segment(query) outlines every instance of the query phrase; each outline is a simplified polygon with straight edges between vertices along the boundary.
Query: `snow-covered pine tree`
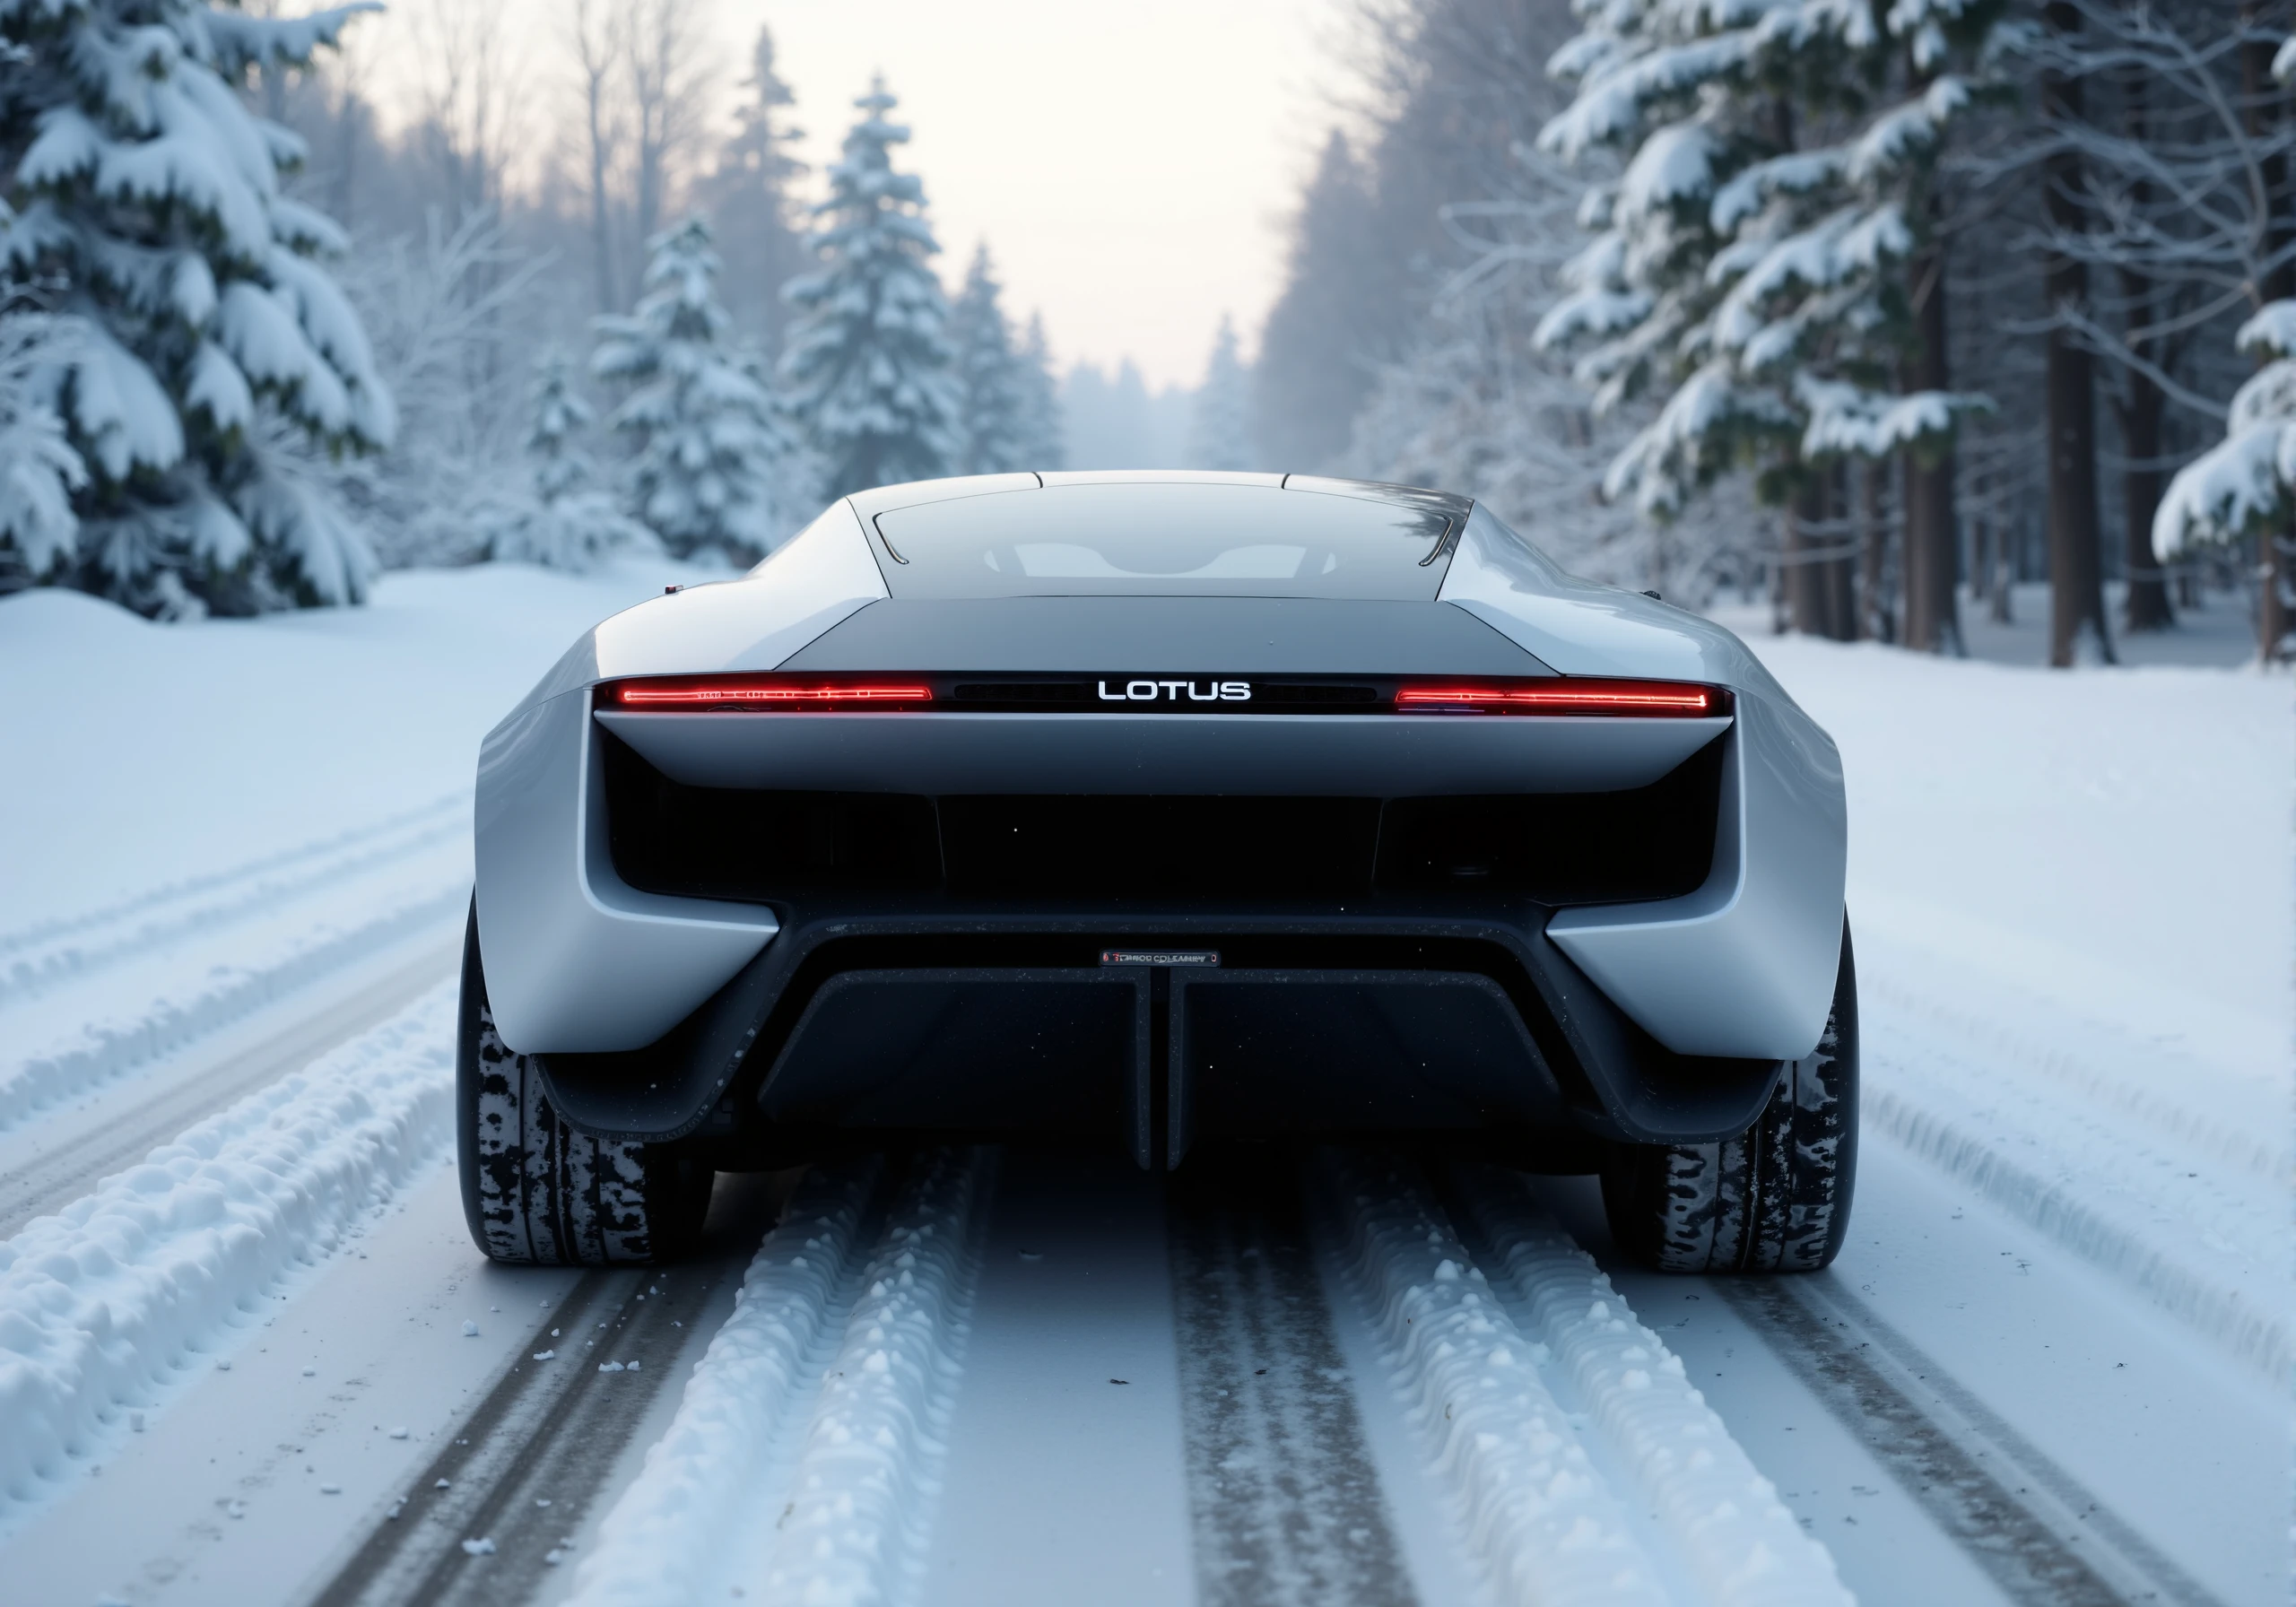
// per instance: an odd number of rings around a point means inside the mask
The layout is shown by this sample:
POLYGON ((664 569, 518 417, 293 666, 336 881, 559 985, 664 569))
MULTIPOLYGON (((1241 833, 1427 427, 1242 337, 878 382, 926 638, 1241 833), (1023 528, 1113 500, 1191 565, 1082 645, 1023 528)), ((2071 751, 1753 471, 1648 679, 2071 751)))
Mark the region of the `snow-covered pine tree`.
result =
POLYGON ((591 411, 576 387, 571 360, 562 350, 553 347, 539 360, 533 393, 535 420, 526 447, 534 467, 534 495, 508 499, 487 511, 481 520, 484 555, 491 560, 522 561, 577 572, 590 569, 612 553, 659 551, 659 543, 650 529, 622 513, 610 494, 595 485, 595 465, 577 438, 592 421, 591 411))
POLYGON ((674 553, 684 557, 712 550, 738 563, 753 563, 776 540, 775 480, 789 443, 775 418, 774 401, 726 337, 728 317, 713 295, 718 264, 707 226, 698 216, 654 238, 641 299, 633 315, 603 317, 595 322, 601 337, 589 365, 594 375, 634 387, 613 414, 612 425, 632 439, 636 453, 629 469, 628 507, 674 553))
POLYGON ((1187 459, 1191 468, 1221 471, 1248 470, 1256 467, 1248 430, 1249 375, 1239 359, 1236 334, 1231 318, 1223 313, 1204 379, 1191 404, 1187 459))
POLYGON ((741 84, 748 95, 735 111, 735 130, 719 149, 715 169, 701 181, 697 191, 698 208, 713 220, 717 248, 727 268, 720 290, 738 332, 761 343, 769 353, 778 350, 787 308, 779 294, 782 284, 805 266, 806 244, 797 216, 795 191, 806 168, 792 152, 803 132, 786 119, 796 97, 777 71, 777 48, 770 30, 761 25, 752 51, 750 76, 741 84))
MULTIPOLYGON (((2257 544, 2257 574, 2261 588, 2257 612, 2258 658, 2265 665, 2296 656, 2296 299, 2287 296, 2296 268, 2282 261, 2257 288, 2271 296, 2239 329, 2235 344, 2260 366, 2235 394, 2229 407, 2225 438, 2178 471, 2161 498, 2151 531, 2153 552, 2162 564, 2173 563, 2210 547, 2228 548, 2253 538, 2257 544)), ((2281 43, 2271 63, 2270 76, 2283 87, 2296 81, 2296 36, 2281 43)))
POLYGON ((28 306, 0 312, 0 592, 55 577, 73 556, 79 525, 71 497, 86 483, 86 470, 51 402, 52 382, 68 360, 70 344, 76 337, 77 325, 28 306))
POLYGON ((347 244, 335 224, 281 192, 280 178, 302 155, 292 134, 252 114, 237 91, 254 71, 306 65, 364 5, 344 6, 297 20, 260 18, 190 0, 0 0, 0 45, 10 56, 0 83, 0 151, 18 152, 0 206, 0 274, 55 290, 56 310, 79 319, 82 336, 45 385, 89 476, 74 499, 80 526, 73 560, 52 573, 154 614, 360 601, 376 567, 370 544, 333 497, 320 457, 376 449, 391 440, 396 416, 359 320, 320 261, 347 244))
POLYGON ((961 292, 952 306, 948 328, 958 391, 957 447, 951 467, 960 474, 997 473, 1038 467, 1030 458, 1026 435, 1023 360, 1014 348, 1012 329, 1001 306, 1001 288, 985 243, 978 247, 961 292))
POLYGON ((946 334, 947 300, 928 261, 939 249, 926 218, 922 182, 891 168, 891 148, 909 139, 909 128, 885 120, 897 101, 879 79, 854 103, 862 114, 844 141, 842 159, 829 169, 831 193, 814 208, 822 223, 812 239, 821 268, 790 282, 785 292, 800 319, 786 334, 780 373, 793 418, 819 465, 821 497, 830 499, 874 486, 945 474, 957 451, 958 392, 946 334))
POLYGON ((1052 357, 1040 313, 1032 313, 1016 357, 1019 384, 1021 435, 1024 444, 1022 461, 1032 469, 1048 471, 1061 469, 1065 464, 1065 442, 1059 388, 1054 371, 1052 357))
POLYGON ((1999 0, 1901 0, 1886 9, 1811 0, 1718 8, 1699 0, 1580 0, 1584 31, 1555 55, 1551 69, 1578 85, 1575 102, 1541 133, 1541 149, 1569 158, 1607 145, 1624 161, 1620 181, 1591 190, 1581 220, 1597 234, 1566 273, 1570 290, 1537 331, 1542 345, 1592 339, 1576 370, 1604 410, 1647 394, 1657 409, 1611 464, 1605 489, 1658 517, 1671 517, 1721 473, 1751 465, 1765 501, 1824 496, 1820 476, 1838 460, 1939 452, 1979 397, 1898 386, 1902 361, 1918 344, 1906 279, 1927 239, 1929 180, 1947 124, 1972 102, 1987 66, 1999 0))

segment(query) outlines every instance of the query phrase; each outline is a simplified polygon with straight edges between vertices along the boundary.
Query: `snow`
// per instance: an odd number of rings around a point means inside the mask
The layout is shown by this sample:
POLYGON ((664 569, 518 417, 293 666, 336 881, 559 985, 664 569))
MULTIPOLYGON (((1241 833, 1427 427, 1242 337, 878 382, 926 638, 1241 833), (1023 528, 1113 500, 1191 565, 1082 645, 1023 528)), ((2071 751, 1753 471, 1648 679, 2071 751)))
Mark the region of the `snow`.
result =
MULTIPOLYGON (((1853 821, 1850 877, 1866 1021, 1867 1178, 1834 1291, 1882 1316, 2224 1599, 2250 1599, 2284 1483, 2280 1390, 2290 1359, 2288 1174, 2296 695, 2284 675, 2181 668, 2057 673, 1758 637, 1764 662, 1841 743, 1853 821)), ((285 1598, 411 1490, 461 1390, 511 1366, 627 1388, 632 1348, 558 1337, 548 1304, 574 1276, 479 1266, 464 1238, 445 1141, 452 988, 207 1122, 0 1248, 0 1486, 12 1491, 6 1569, 83 1601, 202 1557, 246 1599, 285 1598), (383 1393, 324 1429, 311 1403, 379 1377, 383 1393)), ((1004 1192, 1019 1164, 959 1153, 887 1181, 869 1166, 817 1168, 765 1242, 682 1400, 667 1386, 595 1538, 556 1552, 581 1600, 726 1597, 732 1581, 838 1600, 1065 1600, 1120 1559, 1106 1600, 1187 1600, 1186 1414, 1173 1411, 1171 1288, 1155 1181, 1120 1168, 1123 1211, 1038 1162, 1033 1194, 1004 1192)), ((371 608, 166 629, 67 592, 0 600, 0 673, 28 690, 0 718, 0 744, 54 785, 9 793, 0 871, 0 1031, 12 1059, 216 974, 247 980, 424 898, 444 925, 463 894, 459 823, 476 738, 587 622, 691 572, 660 561, 578 578, 509 565, 385 577, 371 608)), ((1384 1490, 1422 1600, 1455 1568, 1613 1599, 1622 1566, 1662 1600, 1839 1601, 1834 1568, 1867 1599, 1979 1600, 1993 1586, 1707 1282, 1599 1273, 1516 1179, 1460 1168, 1439 1194, 1409 1169, 1360 1157, 1314 1221, 1370 1460, 1349 1472, 1384 1490)), ((439 1543, 494 1540, 514 1559, 507 1520, 473 1516, 439 1543)), ((683 1381, 651 1351, 642 1378, 683 1381)))
POLYGON ((57 1215, 39 1219, 0 1246, 0 1497, 25 1503, 123 1428, 123 1411, 156 1404, 198 1357, 228 1348, 258 1299, 294 1266, 333 1251, 361 1216, 388 1200, 448 1143, 454 988, 437 988, 384 1029, 199 1124, 57 1215))
POLYGON ((21 774, 49 777, 49 786, 10 789, 0 812, 0 838, 17 847, 0 859, 0 908, 13 931, 144 896, 153 888, 213 875, 422 808, 471 786, 479 740, 591 624, 671 585, 707 578, 711 572, 665 560, 631 560, 577 578, 511 564, 383 576, 368 606, 339 612, 161 626, 78 592, 42 587, 0 600, 0 679, 47 694, 15 698, 0 713, 0 746, 21 774))
POLYGON ((2296 771, 2296 720, 2285 676, 2166 667, 2066 675, 1779 638, 1754 642, 1765 663, 1841 745, 1853 825, 1848 892, 1867 1009, 1868 1123, 2082 1255, 2246 1364, 2284 1376, 2292 1340, 2287 1294, 2291 958, 2296 951, 2296 856, 2286 826, 2289 776, 2296 771))
POLYGON ((1348 1236, 1343 1255, 1386 1346, 1399 1389, 1412 1403, 1430 1467, 1452 1488, 1460 1520, 1499 1599, 1563 1603, 1665 1602, 1674 1563, 1656 1551, 1629 1516, 1630 1507, 1653 1508, 1713 1601, 1735 1604, 1849 1603, 1829 1556, 1810 1540, 1685 1378, 1682 1362, 1634 1315, 1576 1245, 1503 1184, 1485 1179, 1471 1194, 1472 1214, 1491 1239, 1531 1326, 1520 1326, 1422 1179, 1408 1166, 1334 1151, 1326 1157, 1329 1187, 1348 1236), (1631 1492, 1614 1490, 1584 1441, 1589 1419, 1632 1474, 1631 1492), (1568 1380, 1584 1411, 1566 1411, 1548 1381, 1549 1370, 1568 1380))
POLYGON ((836 1605, 883 1601, 905 1594, 937 1491, 936 1469, 959 1371, 993 1165, 983 1151, 944 1151, 924 1160, 905 1184, 865 1263, 854 1238, 878 1169, 874 1164, 816 1170, 752 1260, 735 1311, 694 1370, 674 1420, 612 1513, 577 1576, 572 1601, 587 1604, 722 1597, 728 1581, 753 1580, 766 1598, 836 1605), (777 1468, 775 1452, 809 1393, 815 1397, 793 1458, 777 1468), (841 1339, 823 1367, 813 1354, 838 1305, 848 1300, 841 1339))

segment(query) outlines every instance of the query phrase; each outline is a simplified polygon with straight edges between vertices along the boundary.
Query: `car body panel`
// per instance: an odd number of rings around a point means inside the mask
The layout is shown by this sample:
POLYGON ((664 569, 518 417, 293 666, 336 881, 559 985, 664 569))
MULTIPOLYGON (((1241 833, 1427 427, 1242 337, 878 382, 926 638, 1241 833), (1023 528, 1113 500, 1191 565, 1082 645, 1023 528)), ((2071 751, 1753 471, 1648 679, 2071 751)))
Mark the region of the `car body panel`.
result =
POLYGON ((1615 1007, 1621 1044, 1638 1033, 1688 1066, 1786 1060, 1808 1053, 1822 1029, 1839 955, 1847 831, 1840 766, 1833 743, 1726 630, 1648 597, 1572 578, 1464 498, 1305 477, 1147 473, 1001 476, 882 489, 839 501, 751 574, 652 600, 605 621, 572 648, 483 745, 476 813, 477 907, 491 999, 505 1041, 525 1053, 603 1059, 649 1050, 712 1011, 738 1047, 740 978, 783 974, 768 962, 789 917, 765 905, 639 892, 616 876, 603 812, 603 744, 624 742, 670 779, 691 786, 844 792, 1423 795, 1611 791, 1652 781, 1705 743, 1721 743, 1721 792, 1711 869, 1696 892, 1644 902, 1583 905, 1541 913, 1521 951, 1550 969, 1557 1018, 1615 1007), (621 678, 772 671, 829 674, 878 672, 1230 676, 1298 675, 1623 676, 1705 682, 1735 694, 1732 717, 1704 720, 1327 715, 855 713, 648 715, 593 708, 593 688, 621 678), (1312 544, 1319 508, 1359 541, 1394 539, 1418 554, 1363 592, 1317 574, 1152 577, 1086 595, 915 595, 891 553, 903 541, 945 539, 961 560, 995 529, 997 508, 1031 509, 1015 530, 1057 533, 1073 510, 1118 505, 1196 509, 1245 549, 1267 520, 1293 545, 1312 544), (1205 588, 1244 580, 1259 595, 1213 595, 1205 588))

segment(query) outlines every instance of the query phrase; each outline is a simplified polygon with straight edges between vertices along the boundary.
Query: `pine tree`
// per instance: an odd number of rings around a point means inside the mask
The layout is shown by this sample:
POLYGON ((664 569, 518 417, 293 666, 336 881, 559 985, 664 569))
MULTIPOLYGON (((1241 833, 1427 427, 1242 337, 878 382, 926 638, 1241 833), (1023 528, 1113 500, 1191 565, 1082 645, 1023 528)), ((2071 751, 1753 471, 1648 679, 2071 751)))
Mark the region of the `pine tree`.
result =
POLYGON ((73 555, 79 526, 71 497, 87 483, 86 470, 48 396, 49 382, 67 360, 71 343, 77 338, 77 326, 30 307, 0 312, 0 591, 54 577, 73 555))
POLYGON ((961 474, 998 473, 1038 466, 1030 459, 1023 357, 1015 351, 1010 325, 1000 305, 1001 291, 985 244, 978 248, 961 291, 952 308, 949 326, 959 395, 958 447, 952 467, 961 474))
POLYGON ((588 570, 613 552, 658 551, 660 544, 650 530, 622 513, 610 495, 595 486, 595 465, 577 438, 591 423, 593 413, 576 389, 571 361, 561 349, 552 348, 539 360, 534 390, 535 421, 526 446, 534 465, 534 494, 494 508, 482 521, 483 552, 491 560, 525 561, 571 571, 588 570))
MULTIPOLYGON (((2296 656, 2296 299, 2288 296, 2296 270, 2283 259, 2272 273, 2252 276, 2253 292, 2269 297, 2239 329, 2234 344, 2259 366, 2234 395, 2228 410, 2225 438, 2179 470, 2162 496, 2150 532, 2152 552, 2164 566, 2211 547, 2223 550, 2254 538, 2257 560, 2252 571, 2259 585, 2256 619, 2259 663, 2269 665, 2296 656)), ((2296 36, 2280 42, 2266 73, 2248 72, 2284 87, 2296 82, 2296 36)))
POLYGON ((73 500, 80 528, 65 578, 154 614, 358 602, 376 569, 370 546, 333 495, 326 460, 387 445, 396 420, 358 318, 319 260, 347 247, 336 225, 282 192, 280 179, 302 154, 295 135, 253 115, 237 91, 255 71, 300 65, 337 39, 356 5, 295 20, 262 19, 188 0, 92 0, 0 5, 0 150, 20 152, 0 202, 0 275, 54 291, 56 311, 79 320, 81 337, 47 385, 88 476, 73 500))
POLYGON ((742 84, 748 96, 736 110, 736 128, 719 151, 715 169, 699 187, 700 209, 713 220, 719 255, 726 264, 722 296, 739 332, 761 343, 769 354, 778 352, 786 310, 780 287, 804 266, 807 242, 795 215, 793 192, 807 166, 791 153, 803 131, 784 119, 796 97, 777 73, 777 50, 770 30, 761 26, 752 51, 751 75, 742 84))
POLYGON ((596 319, 601 339, 590 362, 594 375, 635 387, 613 413, 612 423, 635 443, 627 498, 631 511, 681 557, 713 550, 739 563, 754 562, 778 535, 773 483, 789 444, 775 419, 773 400, 726 337, 729 320, 712 293, 719 265, 706 223, 695 217, 648 242, 652 255, 636 313, 596 319))
MULTIPOLYGON (((1840 460, 1944 451, 1961 416, 1985 404, 1980 398, 1899 384, 1909 357, 1922 348, 1907 281, 1930 248, 1930 178, 1947 127, 1984 88, 1979 68, 2000 7, 1991 0, 1903 0, 1884 10, 1808 0, 1722 11, 1692 0, 1621 0, 1585 10, 1586 30, 1556 56, 1555 71, 1579 84, 1577 100, 1542 132, 1541 148, 1570 158, 1608 145, 1625 161, 1619 182, 1592 191, 1582 220, 1599 231, 1567 274, 1571 289, 1540 325, 1541 344, 1594 339, 1578 370, 1605 412, 1638 395, 1654 398, 1656 413, 1612 463, 1605 489, 1656 517, 1672 517, 1718 475, 1751 465, 1764 500, 1824 504, 1829 465, 1840 460)), ((1935 274, 1922 294, 1943 297, 1935 274)))
POLYGON ((947 473, 957 451, 958 393, 944 328, 949 310, 941 287, 928 264, 938 249, 926 220, 921 181, 891 169, 891 147, 908 141, 910 131, 884 118, 897 102, 878 80, 855 104, 863 114, 845 139, 842 160, 830 168, 831 195, 814 208, 822 223, 812 240, 821 270, 791 282, 785 293, 803 321, 788 333, 780 370, 793 415, 820 468, 822 497, 831 499, 869 487, 947 473))
POLYGON ((1066 463, 1065 437, 1060 393, 1040 313, 1033 313, 1017 354, 1022 462, 1032 470, 1051 471, 1062 468, 1066 463))
POLYGON ((1223 313, 1205 378, 1192 403, 1188 461, 1191 468, 1238 472, 1256 467, 1248 429, 1249 374, 1239 358, 1237 337, 1231 319, 1223 313))

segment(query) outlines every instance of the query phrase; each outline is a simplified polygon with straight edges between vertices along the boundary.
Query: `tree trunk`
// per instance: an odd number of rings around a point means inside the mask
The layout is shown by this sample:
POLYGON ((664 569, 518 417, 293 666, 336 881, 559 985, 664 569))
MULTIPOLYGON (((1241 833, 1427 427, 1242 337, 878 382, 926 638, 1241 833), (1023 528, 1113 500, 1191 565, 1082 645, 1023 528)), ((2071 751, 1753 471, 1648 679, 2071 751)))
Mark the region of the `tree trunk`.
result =
POLYGON ((1879 642, 1893 642, 1896 638, 1895 625, 1884 590, 1888 534, 1883 517, 1883 471, 1879 464, 1868 462, 1860 465, 1861 497, 1860 614, 1862 635, 1879 642))
MULTIPOLYGON (((2051 586, 2049 662, 2053 667, 2071 667, 2083 626, 2093 630, 2102 657, 2109 664, 2114 656, 2104 612, 2096 458, 2093 360, 2086 347, 2062 325, 2061 315, 2087 308, 2086 264, 2073 256, 2051 251, 2043 259, 2048 305, 2061 319, 2048 331, 2045 386, 2048 445, 2049 575, 2051 586)), ((2061 235, 2079 232, 2084 225, 2082 163, 2078 153, 2066 146, 2048 158, 2044 165, 2045 206, 2053 230, 2061 235)), ((2082 80, 2048 72, 2040 81, 2043 116, 2063 125, 2078 124, 2085 116, 2082 80)), ((2046 26, 2060 34, 2076 33, 2082 25, 2078 11, 2066 0, 2053 0, 2043 9, 2046 26)))
MULTIPOLYGON (((2290 625, 2291 599, 2288 594, 2292 560, 2296 560, 2296 536, 2285 517, 2259 535, 2257 565, 2258 601, 2257 618, 2259 661, 2269 665, 2284 656, 2290 625)), ((2253 139, 2268 141, 2283 113, 2269 74, 2275 45, 2268 39, 2246 43, 2241 49, 2241 76, 2247 129, 2253 139)), ((2267 250, 2277 253, 2287 244, 2292 223, 2285 156, 2275 151, 2265 159, 2267 250)), ((2296 265, 2283 261, 2268 274, 2257 291, 2263 301, 2287 299, 2296 291, 2296 265)), ((2241 8, 2241 22, 2253 30, 2263 25, 2263 7, 2250 3, 2241 8)))
MULTIPOLYGON (((2161 463, 2165 393, 2142 369, 2129 369, 2127 399, 2119 413, 2126 465, 2122 477, 2125 566, 2127 587, 2122 627, 2127 633, 2164 630, 2176 624, 2164 571, 2152 547, 2152 527, 2163 487, 2161 463)), ((2162 342, 2145 334, 2161 311, 2160 290, 2150 275, 2126 263, 2118 271, 2131 350, 2140 358, 2157 364, 2169 355, 2162 342)), ((2142 145, 2150 134, 2148 76, 2142 70, 2124 74, 2120 83, 2126 133, 2142 145)), ((2152 205, 2152 186, 2140 175, 2129 186, 2129 204, 2137 216, 2149 215, 2152 205)))
POLYGON ((1824 634, 1822 612, 1823 595, 1809 555, 1815 544, 1808 528, 1821 516, 1822 491, 1813 481, 1799 487, 1784 516, 1785 534, 1782 567, 1787 626, 1796 634, 1814 635, 1824 634))
POLYGON ((596 307, 602 314, 622 311, 614 273, 609 178, 612 139, 606 101, 614 42, 611 23, 600 35, 593 36, 587 5, 577 6, 574 36, 583 77, 588 156, 592 243, 596 307))
MULTIPOLYGON (((1928 454, 1911 449, 1903 456, 1904 543, 1904 644, 1918 651, 1966 654, 1957 614, 1955 590, 1958 541, 1954 499, 1956 467, 1954 452, 1949 445, 1928 454)), ((1917 254, 1909 265, 1918 347, 1908 368, 1905 388, 1910 391, 1947 391, 1951 382, 1944 248, 1934 242, 1917 254)))
POLYGON ((2152 526, 2162 491, 2161 458, 2165 395, 2158 385, 2141 373, 2131 374, 2128 401, 2122 415, 2124 444, 2128 465, 2123 474, 2123 498, 2126 524, 2125 544, 2127 587, 2123 628, 2131 633, 2171 628, 2176 622, 2167 583, 2167 574, 2152 549, 2152 526))
POLYGON ((1822 485, 1829 514, 1827 544, 1835 553, 1821 567, 1826 587, 1827 635, 1837 640, 1852 643, 1860 638, 1855 583, 1856 567, 1853 546, 1848 536, 1850 525, 1846 465, 1838 463, 1826 471, 1822 485))

